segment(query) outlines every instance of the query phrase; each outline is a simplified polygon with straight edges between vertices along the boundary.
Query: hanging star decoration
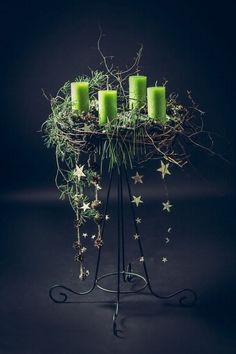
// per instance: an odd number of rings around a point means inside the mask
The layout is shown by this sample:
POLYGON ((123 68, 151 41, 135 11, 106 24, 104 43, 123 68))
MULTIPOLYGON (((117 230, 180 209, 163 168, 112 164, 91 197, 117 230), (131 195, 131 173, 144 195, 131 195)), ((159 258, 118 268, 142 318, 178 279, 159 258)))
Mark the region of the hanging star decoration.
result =
POLYGON ((136 219, 136 223, 139 224, 141 223, 141 218, 137 217, 136 219))
POLYGON ((85 238, 87 238, 88 234, 86 233, 84 233, 81 235, 85 238))
POLYGON ((142 178, 145 177, 143 175, 139 175, 139 174, 140 173, 136 172, 135 176, 130 177, 134 180, 134 184, 140 183, 143 184, 142 178))
POLYGON ((163 207, 163 211, 166 210, 168 212, 172 211, 170 209, 174 206, 170 204, 169 200, 167 200, 167 201, 162 203, 163 207))
POLYGON ((141 256, 139 259, 140 262, 144 262, 144 256, 141 256))
POLYGON ((137 233, 133 235, 133 238, 136 240, 138 240, 140 237, 137 233))
POLYGON ((110 216, 107 214, 106 216, 105 214, 105 219, 106 221, 110 220, 110 216))
POLYGON ((79 182, 81 177, 85 177, 85 175, 83 171, 84 167, 84 166, 83 164, 80 168, 77 164, 76 167, 76 168, 74 172, 74 175, 77 176, 78 180, 79 180, 79 182))
POLYGON ((165 240, 166 240, 166 244, 168 244, 170 241, 169 237, 166 237, 165 240))
POLYGON ((138 197, 134 196, 133 197, 132 203, 136 203, 134 204, 138 207, 140 203, 143 203, 142 199, 141 201, 141 196, 136 196, 138 197))
POLYGON ((172 230, 172 227, 169 227, 167 231, 169 234, 172 230))
POLYGON ((90 209, 89 204, 91 203, 83 203, 83 206, 79 208, 82 209, 85 213, 86 210, 90 209))
POLYGON ((81 253, 85 253, 87 249, 86 247, 82 247, 81 249, 81 253))
POLYGON ((171 175, 170 171, 169 170, 169 163, 163 163, 162 159, 161 161, 161 167, 158 169, 156 170, 159 171, 161 173, 162 177, 162 179, 164 179, 166 175, 171 175))
POLYGON ((162 260, 163 263, 165 263, 169 260, 165 257, 163 257, 162 260))
POLYGON ((95 239, 96 237, 96 235, 94 233, 91 237, 91 239, 95 239))

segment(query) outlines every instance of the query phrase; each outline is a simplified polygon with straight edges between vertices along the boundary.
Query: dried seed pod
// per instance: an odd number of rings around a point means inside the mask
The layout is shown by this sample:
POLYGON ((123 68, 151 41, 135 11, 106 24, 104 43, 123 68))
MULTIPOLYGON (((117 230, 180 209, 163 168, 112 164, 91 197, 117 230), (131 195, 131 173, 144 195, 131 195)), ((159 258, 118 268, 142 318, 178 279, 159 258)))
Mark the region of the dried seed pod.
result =
POLYGON ((96 175, 92 177, 92 180, 94 184, 100 184, 98 183, 102 180, 101 179, 100 175, 96 175))
POLYGON ((81 244, 77 239, 73 244, 73 249, 77 250, 77 251, 81 250, 82 245, 81 244))
POLYGON ((103 241, 100 237, 98 238, 94 241, 94 246, 98 248, 102 247, 103 243, 103 241))
POLYGON ((74 256, 74 261, 77 262, 82 262, 83 260, 83 255, 78 253, 74 256))
POLYGON ((94 218, 95 223, 99 225, 101 224, 104 219, 104 215, 100 213, 96 213, 96 214, 94 218))
POLYGON ((92 209, 96 209, 102 204, 100 200, 95 200, 91 202, 91 207, 92 209))

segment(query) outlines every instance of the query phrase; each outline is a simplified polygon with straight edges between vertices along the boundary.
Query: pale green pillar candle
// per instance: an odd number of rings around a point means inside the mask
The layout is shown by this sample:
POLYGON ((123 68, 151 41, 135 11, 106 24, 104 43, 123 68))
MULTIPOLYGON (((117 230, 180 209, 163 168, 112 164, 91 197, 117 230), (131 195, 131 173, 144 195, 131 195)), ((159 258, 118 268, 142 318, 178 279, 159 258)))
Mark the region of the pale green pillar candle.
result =
POLYGON ((78 111, 78 113, 87 113, 89 110, 89 83, 87 82, 72 82, 71 85, 71 96, 72 110, 74 111, 78 111))
POLYGON ((151 87, 147 88, 147 100, 148 116, 153 119, 162 123, 164 123, 167 121, 166 112, 166 88, 162 86, 158 86, 154 87, 151 87))
POLYGON ((101 125, 105 124, 109 121, 113 121, 116 120, 117 116, 117 91, 115 90, 105 90, 101 91, 98 91, 99 112, 99 124, 101 125))
POLYGON ((145 76, 138 75, 136 76, 130 76, 129 79, 129 109, 139 109, 145 105, 146 104, 147 86, 147 77, 145 76))

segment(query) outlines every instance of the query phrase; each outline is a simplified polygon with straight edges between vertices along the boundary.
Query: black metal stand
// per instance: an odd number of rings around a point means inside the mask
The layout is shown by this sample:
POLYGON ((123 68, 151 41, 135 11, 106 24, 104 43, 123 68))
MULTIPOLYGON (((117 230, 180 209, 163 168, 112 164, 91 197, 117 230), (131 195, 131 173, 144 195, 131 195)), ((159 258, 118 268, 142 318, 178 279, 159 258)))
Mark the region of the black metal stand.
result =
MULTIPOLYGON (((98 250, 98 254, 93 284, 86 292, 78 292, 62 285, 55 285, 50 288, 49 295, 52 300, 57 303, 68 303, 68 293, 76 295, 85 295, 90 293, 97 287, 103 291, 116 294, 115 309, 113 316, 113 333, 117 336, 120 331, 117 328, 117 320, 119 311, 120 297, 121 294, 136 293, 140 292, 148 287, 149 293, 159 299, 169 299, 178 295, 181 295, 179 301, 180 305, 185 306, 193 306, 197 299, 197 295, 192 289, 186 288, 169 294, 164 296, 155 292, 152 288, 146 264, 140 235, 136 218, 134 205, 132 203, 132 198, 129 180, 126 169, 121 167, 118 172, 117 191, 117 271, 113 273, 108 273, 98 277, 102 246, 98 250), (124 224, 123 191, 123 182, 126 183, 130 204, 135 233, 138 235, 137 240, 145 276, 133 272, 131 263, 126 264, 125 255, 124 224), (103 279, 113 276, 117 277, 116 285, 116 289, 105 288, 100 284, 103 279), (128 283, 132 283, 137 280, 141 280, 143 284, 138 289, 124 290, 121 289, 121 282, 128 283), (55 291, 59 289, 59 293, 55 291)), ((110 177, 105 206, 104 215, 107 214, 111 188, 113 177, 113 170, 110 177)), ((101 233, 101 237, 103 240, 105 227, 105 221, 103 221, 101 233)))

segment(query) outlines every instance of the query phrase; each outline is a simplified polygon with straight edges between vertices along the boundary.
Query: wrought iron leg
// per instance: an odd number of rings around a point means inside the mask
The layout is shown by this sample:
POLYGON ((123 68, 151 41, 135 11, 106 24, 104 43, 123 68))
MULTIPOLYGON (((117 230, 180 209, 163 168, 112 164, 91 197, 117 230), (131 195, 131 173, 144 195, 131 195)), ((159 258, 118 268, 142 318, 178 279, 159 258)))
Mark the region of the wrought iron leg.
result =
MULTIPOLYGON (((82 292, 78 292, 70 288, 63 285, 57 285, 59 284, 52 286, 49 290, 49 298, 56 303, 68 303, 72 301, 68 301, 68 294, 66 293, 77 295, 86 295, 90 293, 95 289, 97 282, 100 263, 101 253, 102 248, 101 246, 98 250, 97 263, 96 263, 94 279, 91 287, 86 291, 82 292)), ((107 213, 110 196, 110 192, 113 178, 113 169, 111 172, 108 188, 105 205, 104 211, 104 215, 108 214, 107 213)), ((101 234, 101 239, 103 239, 105 227, 105 220, 103 220, 101 234)))
MULTIPOLYGON (((180 295, 179 303, 183 306, 192 306, 196 303, 197 299, 197 295, 193 290, 189 288, 185 288, 169 294, 167 295, 160 295, 153 290, 152 287, 145 260, 142 243, 141 241, 141 237, 139 237, 138 242, 141 257, 144 257, 143 265, 144 269, 145 276, 147 281, 147 287, 148 287, 151 294, 156 297, 160 299, 167 299, 180 295)), ((135 232, 139 235, 138 224, 137 226, 135 211, 134 207, 131 201, 132 201, 132 197, 130 185, 128 175, 126 169, 125 172, 126 181, 129 197, 131 209, 135 232)))
POLYGON ((122 218, 123 212, 123 199, 122 180, 121 169, 118 174, 117 189, 117 200, 118 204, 117 217, 117 281, 116 302, 116 306, 115 311, 113 315, 113 331, 114 335, 118 336, 117 321, 119 311, 120 297, 120 281, 121 269, 120 265, 121 251, 121 241, 122 243, 122 259, 124 262, 124 251, 123 246, 124 248, 122 231, 123 225, 123 216, 122 218))

